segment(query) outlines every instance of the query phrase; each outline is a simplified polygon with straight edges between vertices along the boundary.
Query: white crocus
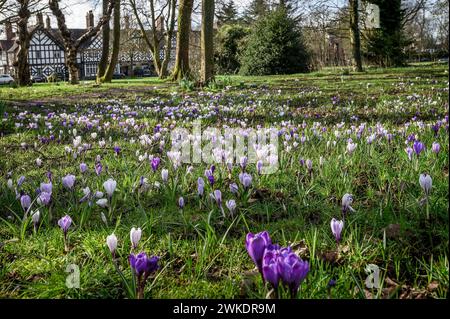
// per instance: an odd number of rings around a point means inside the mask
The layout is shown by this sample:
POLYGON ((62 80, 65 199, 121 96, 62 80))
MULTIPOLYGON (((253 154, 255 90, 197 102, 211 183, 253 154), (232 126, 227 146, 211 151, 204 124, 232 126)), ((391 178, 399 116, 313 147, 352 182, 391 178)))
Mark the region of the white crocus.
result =
POLYGON ((142 232, 143 231, 139 228, 137 228, 137 229, 133 227, 130 232, 130 238, 133 248, 136 248, 141 238, 142 232))
POLYGON ((117 182, 116 181, 112 179, 109 179, 103 183, 103 186, 106 192, 109 197, 113 197, 112 196, 116 188, 117 184, 117 182))

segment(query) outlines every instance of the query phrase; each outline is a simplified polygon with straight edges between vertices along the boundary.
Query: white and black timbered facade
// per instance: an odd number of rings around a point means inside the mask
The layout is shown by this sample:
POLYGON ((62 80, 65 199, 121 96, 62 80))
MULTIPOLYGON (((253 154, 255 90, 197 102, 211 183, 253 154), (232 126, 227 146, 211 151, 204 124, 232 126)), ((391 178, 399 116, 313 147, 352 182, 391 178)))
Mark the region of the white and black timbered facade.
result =
POLYGON ((38 27, 33 30, 32 36, 30 41, 29 54, 28 53, 29 58, 30 70, 31 76, 42 75, 48 76, 54 73, 63 74, 67 73, 65 63, 65 54, 62 44, 52 35, 51 31, 41 27, 38 27))

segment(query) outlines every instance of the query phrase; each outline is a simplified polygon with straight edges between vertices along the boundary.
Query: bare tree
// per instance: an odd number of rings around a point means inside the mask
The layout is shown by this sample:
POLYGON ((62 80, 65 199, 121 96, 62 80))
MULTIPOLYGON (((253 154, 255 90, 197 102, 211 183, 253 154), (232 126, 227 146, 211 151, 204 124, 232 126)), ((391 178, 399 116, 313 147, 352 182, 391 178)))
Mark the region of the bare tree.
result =
POLYGON ((49 6, 52 12, 56 17, 59 30, 63 39, 65 48, 66 64, 69 70, 69 82, 72 84, 79 84, 79 72, 77 62, 77 54, 80 47, 88 42, 99 33, 102 27, 106 23, 108 23, 114 7, 115 1, 110 1, 106 14, 103 15, 96 26, 90 28, 77 39, 75 39, 71 31, 66 25, 65 16, 59 6, 59 0, 49 0, 49 6))
MULTIPOLYGON (((105 72, 107 67, 109 55, 110 37, 110 23, 108 22, 103 25, 102 30, 102 52, 100 60, 98 66, 97 79, 97 83, 101 83, 101 79, 105 74, 105 72)), ((102 3, 102 13, 103 15, 107 14, 109 0, 103 0, 102 3)))
POLYGON ((189 43, 191 27, 191 16, 193 8, 193 0, 180 0, 178 19, 177 45, 176 52, 176 56, 175 65, 171 76, 173 80, 180 80, 185 77, 190 77, 189 58, 189 43))
POLYGON ((121 21, 120 23, 121 1, 119 0, 112 0, 114 3, 114 15, 113 38, 113 45, 112 50, 111 57, 105 71, 103 76, 98 79, 101 82, 111 82, 114 72, 116 66, 118 61, 120 48, 121 21))
POLYGON ((202 0, 202 16, 201 39, 201 80, 202 84, 206 84, 214 79, 214 32, 213 28, 214 24, 214 0, 202 0))
POLYGON ((177 0, 167 0, 159 2, 159 10, 156 6, 155 0, 148 0, 149 7, 147 12, 144 6, 140 6, 135 0, 130 0, 130 4, 140 29, 143 38, 150 50, 152 57, 155 70, 159 77, 163 78, 167 76, 167 72, 168 64, 171 58, 172 44, 172 40, 174 33, 176 17, 176 10, 177 0), (164 53, 162 61, 160 55, 160 54, 164 43, 164 53), (146 25, 149 25, 151 33, 146 29, 146 25), (167 26, 167 32, 164 31, 165 25, 167 26), (168 14, 165 19, 164 14, 168 14))
POLYGON ((354 67, 357 72, 363 72, 361 53, 361 43, 359 23, 359 15, 358 0, 349 0, 350 20, 350 37, 352 45, 352 59, 354 67))

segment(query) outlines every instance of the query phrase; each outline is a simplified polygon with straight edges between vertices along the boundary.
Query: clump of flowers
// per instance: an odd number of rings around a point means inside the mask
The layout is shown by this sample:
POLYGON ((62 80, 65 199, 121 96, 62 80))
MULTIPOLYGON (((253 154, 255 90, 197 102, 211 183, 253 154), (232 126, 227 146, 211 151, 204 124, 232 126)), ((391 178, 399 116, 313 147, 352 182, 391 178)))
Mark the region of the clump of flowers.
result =
POLYGON ((129 258, 129 262, 133 273, 136 279, 136 293, 137 299, 143 299, 144 295, 144 290, 147 279, 151 275, 159 269, 158 260, 159 262, 159 257, 157 256, 148 257, 145 252, 140 252, 138 255, 130 254, 129 258))
POLYGON ((267 230, 257 234, 248 233, 246 237, 246 245, 247 251, 261 274, 263 281, 270 283, 278 297, 280 284, 288 289, 291 298, 296 298, 300 286, 302 282, 306 277, 309 271, 309 263, 303 260, 296 254, 292 251, 291 247, 282 247, 273 244, 267 230))

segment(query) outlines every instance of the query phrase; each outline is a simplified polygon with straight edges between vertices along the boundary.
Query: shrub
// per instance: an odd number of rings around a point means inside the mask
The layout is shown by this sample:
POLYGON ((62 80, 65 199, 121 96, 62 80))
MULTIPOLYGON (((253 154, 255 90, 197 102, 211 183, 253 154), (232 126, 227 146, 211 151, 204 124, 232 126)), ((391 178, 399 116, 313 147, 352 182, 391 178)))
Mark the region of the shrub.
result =
POLYGON ((239 56, 242 50, 245 37, 250 33, 250 29, 239 25, 224 25, 219 30, 216 36, 216 46, 215 59, 217 71, 218 74, 235 74, 239 72, 240 66, 239 56))
POLYGON ((303 39, 301 31, 295 21, 287 14, 286 9, 280 7, 276 10, 269 13, 258 20, 251 33, 246 44, 246 48, 243 52, 241 60, 241 66, 240 73, 244 75, 259 75, 282 74, 289 74, 301 72, 306 72, 310 70, 309 62, 310 56, 303 39))

